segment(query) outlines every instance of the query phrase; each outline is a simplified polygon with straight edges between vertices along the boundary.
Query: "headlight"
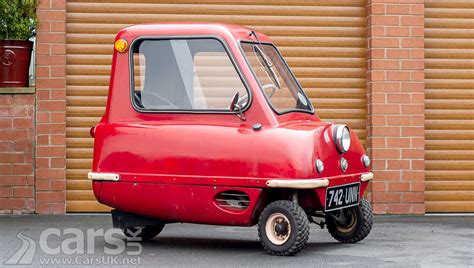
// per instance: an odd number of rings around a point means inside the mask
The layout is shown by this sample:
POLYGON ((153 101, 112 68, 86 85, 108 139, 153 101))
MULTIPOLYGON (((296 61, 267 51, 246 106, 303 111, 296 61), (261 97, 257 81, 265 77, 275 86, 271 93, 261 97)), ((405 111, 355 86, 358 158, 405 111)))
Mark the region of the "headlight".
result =
POLYGON ((324 165, 322 161, 318 159, 315 162, 315 166, 318 173, 319 175, 324 169, 324 165))
POLYGON ((370 159, 367 155, 363 155, 362 157, 362 161, 363 165, 367 168, 370 164, 370 159))
POLYGON ((348 151, 350 147, 351 141, 349 128, 345 125, 336 125, 334 129, 333 135, 335 144, 337 149, 340 153, 344 153, 348 151))

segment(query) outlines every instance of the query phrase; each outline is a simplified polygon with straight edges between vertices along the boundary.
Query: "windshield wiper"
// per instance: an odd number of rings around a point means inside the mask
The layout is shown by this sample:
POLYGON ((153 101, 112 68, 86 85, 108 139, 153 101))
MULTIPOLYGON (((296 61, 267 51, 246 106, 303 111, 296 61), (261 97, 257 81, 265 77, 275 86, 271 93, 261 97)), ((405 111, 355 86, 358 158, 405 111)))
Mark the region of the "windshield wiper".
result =
POLYGON ((259 46, 254 46, 254 49, 256 53, 258 53, 263 60, 263 64, 265 67, 267 73, 273 81, 278 88, 281 89, 281 85, 275 71, 274 71, 272 62, 269 59, 265 52, 260 48, 261 44, 255 32, 256 31, 251 31, 250 35, 254 35, 259 45, 259 46))

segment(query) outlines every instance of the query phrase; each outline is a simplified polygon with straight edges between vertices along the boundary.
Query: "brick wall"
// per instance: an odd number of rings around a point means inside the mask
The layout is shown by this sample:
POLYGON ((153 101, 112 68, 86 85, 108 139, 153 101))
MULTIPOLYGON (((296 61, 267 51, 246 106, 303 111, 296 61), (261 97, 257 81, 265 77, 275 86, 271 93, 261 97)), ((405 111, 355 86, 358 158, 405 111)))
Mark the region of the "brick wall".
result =
POLYGON ((372 160, 372 166, 375 176, 371 186, 371 194, 374 210, 377 214, 424 214, 424 4, 422 0, 387 1, 381 0, 369 0, 367 8, 368 20, 368 43, 367 58, 368 62, 367 87, 368 118, 367 122, 368 150, 372 160))
POLYGON ((66 62, 65 35, 66 5, 65 0, 41 0, 37 13, 39 22, 37 33, 36 77, 37 97, 37 111, 36 122, 37 138, 35 159, 36 163, 36 213, 65 213, 65 149, 65 135, 66 93, 65 89, 66 81, 65 61, 66 62))
POLYGON ((0 196, 0 214, 14 214, 33 213, 35 208, 34 191, 34 174, 33 155, 34 133, 34 111, 35 99, 34 94, 0 94, 0 196))

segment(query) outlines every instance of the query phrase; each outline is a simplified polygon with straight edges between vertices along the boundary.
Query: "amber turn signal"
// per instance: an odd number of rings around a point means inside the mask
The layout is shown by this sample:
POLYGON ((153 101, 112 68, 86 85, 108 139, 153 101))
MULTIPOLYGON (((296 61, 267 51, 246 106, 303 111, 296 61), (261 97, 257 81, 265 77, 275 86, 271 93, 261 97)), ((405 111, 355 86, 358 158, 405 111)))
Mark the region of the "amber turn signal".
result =
POLYGON ((122 39, 119 39, 115 41, 114 46, 116 50, 120 53, 122 53, 126 52, 127 48, 128 48, 128 44, 126 40, 122 39))

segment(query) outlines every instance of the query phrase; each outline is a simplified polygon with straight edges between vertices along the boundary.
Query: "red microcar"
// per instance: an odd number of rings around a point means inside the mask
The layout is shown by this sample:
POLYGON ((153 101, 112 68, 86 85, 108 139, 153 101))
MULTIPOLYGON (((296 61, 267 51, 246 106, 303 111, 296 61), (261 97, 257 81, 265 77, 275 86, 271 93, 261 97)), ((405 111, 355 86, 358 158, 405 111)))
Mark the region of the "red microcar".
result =
POLYGON ((310 222, 326 228, 335 239, 344 243, 358 242, 368 236, 373 223, 372 209, 369 202, 363 199, 363 194, 373 175, 369 170, 370 161, 355 133, 345 125, 322 122, 316 114, 315 109, 279 52, 267 36, 242 26, 204 23, 162 23, 131 26, 120 31, 115 40, 107 107, 101 122, 91 129, 91 135, 95 137, 93 167, 88 176, 92 181, 95 196, 99 202, 114 208, 112 215, 114 227, 122 228, 127 236, 152 239, 159 234, 165 224, 179 222, 235 226, 258 226, 258 233, 263 247, 270 255, 293 255, 302 250, 308 241, 310 222))

